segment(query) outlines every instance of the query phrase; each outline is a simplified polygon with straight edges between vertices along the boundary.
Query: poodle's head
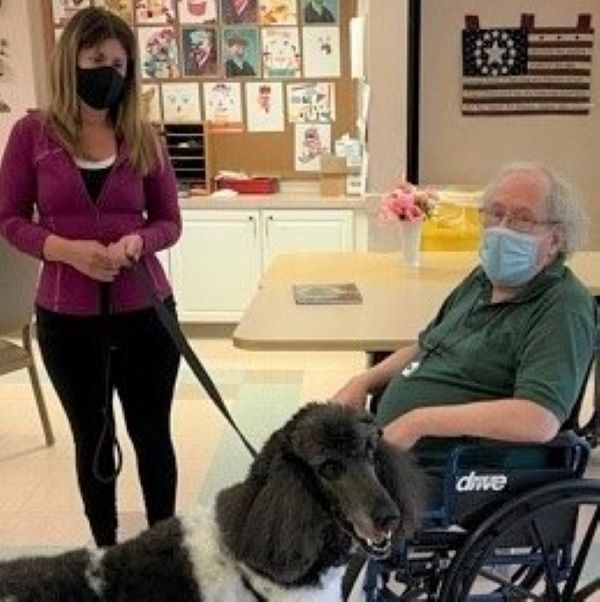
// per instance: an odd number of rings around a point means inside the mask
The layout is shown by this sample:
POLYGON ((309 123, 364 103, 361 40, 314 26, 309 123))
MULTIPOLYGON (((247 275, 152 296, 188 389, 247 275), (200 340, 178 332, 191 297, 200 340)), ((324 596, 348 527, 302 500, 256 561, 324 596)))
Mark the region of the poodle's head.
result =
POLYGON ((386 556, 390 550, 393 536, 411 534, 416 520, 416 470, 401 450, 394 450, 381 439, 381 430, 375 425, 373 415, 342 406, 329 404, 310 404, 293 419, 293 427, 289 432, 289 450, 292 462, 296 459, 310 475, 323 501, 346 531, 368 554, 378 557, 386 556))
POLYGON ((406 455, 383 442, 371 415, 338 405, 313 403, 300 410, 284 427, 273 434, 254 462, 246 481, 221 493, 217 501, 217 517, 225 542, 237 558, 281 583, 294 584, 319 570, 345 563, 353 541, 371 555, 383 558, 389 553, 394 535, 409 535, 416 523, 419 501, 419 475, 406 455))

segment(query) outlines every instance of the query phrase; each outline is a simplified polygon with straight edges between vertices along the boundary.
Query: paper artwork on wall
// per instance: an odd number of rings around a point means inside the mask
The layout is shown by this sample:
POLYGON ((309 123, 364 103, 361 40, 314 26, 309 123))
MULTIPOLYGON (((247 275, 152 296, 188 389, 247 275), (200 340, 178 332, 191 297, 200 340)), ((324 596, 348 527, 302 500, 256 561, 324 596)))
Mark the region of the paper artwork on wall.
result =
POLYGON ((319 77, 323 78, 332 77, 340 77, 341 72, 339 27, 303 27, 303 51, 304 77, 319 77))
POLYGON ((320 155, 331 152, 331 126, 328 124, 295 124, 295 169, 298 171, 320 171, 320 155))
POLYGON ((254 132, 267 132, 284 131, 285 127, 283 93, 283 86, 281 82, 264 81, 260 82, 253 82, 247 83, 245 87, 247 130, 254 132))
POLYGON ((216 28, 207 27, 183 26, 181 30, 181 45, 183 57, 183 61, 184 76, 201 77, 213 77, 219 75, 218 48, 216 28))
POLYGON ((591 14, 580 14, 576 27, 536 27, 534 15, 524 13, 521 17, 521 27, 480 29, 478 16, 465 17, 466 27, 462 33, 462 115, 509 115, 588 114, 591 108, 591 82, 594 30, 591 26, 591 14))
POLYGON ((297 0, 259 0, 259 20, 260 24, 265 26, 284 25, 295 25, 298 23, 297 4, 297 0))
POLYGON ((224 28, 222 32, 222 56, 224 72, 227 78, 246 77, 255 77, 260 76, 260 64, 259 33, 257 28, 254 27, 250 28, 224 28))
POLYGON ((142 69, 142 77, 147 78, 156 78, 165 79, 180 77, 180 72, 178 60, 178 49, 174 27, 141 27, 137 29, 142 69))
POLYGON ((172 23, 175 19, 175 11, 174 0, 135 0, 136 14, 136 20, 138 24, 165 24, 172 23))
POLYGON ((91 6, 91 0, 52 0, 53 16, 54 23, 57 25, 65 25, 70 18, 81 9, 91 6))
POLYGON ((204 82, 203 87, 205 120, 209 125, 212 132, 219 133, 234 133, 243 131, 242 105, 241 102, 241 84, 236 82, 204 82))
POLYGON ((221 0, 221 21, 225 24, 229 25, 236 24, 256 24, 258 21, 258 0, 221 0))
POLYGON ((182 23, 201 24, 216 23, 217 19, 217 0, 179 0, 178 8, 179 20, 182 23))
POLYGON ((116 14, 122 18, 130 24, 133 24, 133 0, 95 0, 94 5, 97 6, 103 7, 116 14))
POLYGON ((339 22, 339 0, 301 0, 302 8, 302 14, 303 22, 309 24, 330 24, 339 22))
POLYGON ((161 97, 160 84, 142 84, 142 91, 141 95, 142 107, 142 111, 145 118, 154 123, 159 123, 162 119, 161 102, 160 95, 161 97))
POLYGON ((287 84, 287 96, 288 118, 290 122, 311 123, 317 122, 328 123, 335 120, 335 84, 327 82, 304 82, 300 83, 287 84))
POLYGON ((162 92, 163 120, 168 123, 197 123, 201 121, 200 93, 199 83, 193 82, 186 82, 184 83, 166 83, 162 84, 162 92))
POLYGON ((291 78, 300 76, 301 62, 298 27, 273 27, 262 29, 263 74, 265 78, 291 78))

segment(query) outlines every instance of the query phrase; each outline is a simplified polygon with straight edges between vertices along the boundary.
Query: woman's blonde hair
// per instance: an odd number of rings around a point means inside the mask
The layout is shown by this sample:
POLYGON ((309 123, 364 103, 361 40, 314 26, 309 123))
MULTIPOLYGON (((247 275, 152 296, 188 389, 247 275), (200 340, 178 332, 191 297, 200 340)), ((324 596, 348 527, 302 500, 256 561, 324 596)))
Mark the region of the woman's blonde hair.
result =
POLYGON ((117 138, 125 144, 132 166, 144 176, 158 163, 162 165, 163 159, 158 137, 151 124, 142 117, 139 65, 136 42, 132 30, 124 20, 105 9, 92 7, 80 10, 69 20, 54 49, 50 74, 51 101, 48 110, 48 116, 60 140, 72 154, 77 155, 80 150, 80 101, 76 88, 77 58, 81 49, 95 47, 110 39, 115 39, 122 45, 127 55, 127 68, 124 91, 118 106, 110 114, 117 138))

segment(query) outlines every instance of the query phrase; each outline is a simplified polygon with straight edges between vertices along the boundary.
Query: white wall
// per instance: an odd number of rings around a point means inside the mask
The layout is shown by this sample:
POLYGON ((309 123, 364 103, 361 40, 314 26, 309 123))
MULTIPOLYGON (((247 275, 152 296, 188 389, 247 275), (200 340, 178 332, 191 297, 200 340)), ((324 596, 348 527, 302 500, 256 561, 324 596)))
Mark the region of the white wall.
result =
POLYGON ((0 38, 5 38, 8 44, 4 75, 0 79, 0 96, 11 108, 11 113, 0 113, 0 149, 3 149, 14 122, 25 113, 27 109, 36 107, 43 94, 45 83, 45 69, 41 68, 44 55, 42 48, 43 42, 41 8, 42 0, 4 0, 0 6, 0 38))
POLYGON ((369 192, 381 192, 389 188, 390 184, 405 172, 406 158, 406 97, 407 73, 406 69, 407 55, 407 0, 362 0, 359 4, 359 11, 366 13, 366 77, 371 87, 371 96, 368 132, 368 144, 370 152, 369 179, 369 192))

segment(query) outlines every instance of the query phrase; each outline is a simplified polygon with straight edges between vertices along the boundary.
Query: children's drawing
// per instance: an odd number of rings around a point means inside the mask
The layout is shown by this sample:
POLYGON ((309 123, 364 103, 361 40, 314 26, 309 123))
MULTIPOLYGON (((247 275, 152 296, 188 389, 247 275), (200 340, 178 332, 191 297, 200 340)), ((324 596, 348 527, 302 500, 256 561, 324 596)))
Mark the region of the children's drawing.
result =
POLYGON ((259 44, 259 36, 257 28, 224 28, 223 32, 222 51, 223 55, 224 69, 226 76, 230 78, 235 77, 254 77, 260 75, 259 44))
POLYGON ((297 0, 259 0, 259 20, 260 24, 265 26, 288 25, 295 25, 298 23, 297 6, 297 0))
POLYGON ((182 23, 188 23, 201 24, 216 23, 217 19, 217 11, 216 0, 179 0, 178 10, 179 12, 179 21, 182 23))
POLYGON ((265 77, 272 78, 287 78, 300 76, 301 58, 299 47, 299 39, 298 28, 292 27, 273 27, 262 29, 263 55, 263 73, 265 77))
POLYGON ((163 120, 167 123, 199 123, 201 120, 200 93, 199 84, 195 82, 184 83, 163 83, 162 88, 163 120))
POLYGON ((225 24, 256 24, 258 20, 258 0, 221 0, 221 21, 225 24))
POLYGON ((262 81, 264 82, 251 82, 246 84, 245 92, 246 94, 246 104, 247 126, 248 131, 261 132, 265 132, 284 131, 285 124, 284 119, 283 86, 281 82, 262 81))
POLYGON ((289 122, 312 123, 316 122, 327 123, 335 121, 335 84, 327 82, 304 82, 302 83, 292 83, 287 85, 288 116, 289 122))
POLYGON ((174 0, 135 0, 136 14, 136 19, 138 24, 163 24, 172 23, 175 18, 175 11, 174 0))
POLYGON ((145 118, 154 123, 158 123, 162 121, 161 105, 160 100, 160 84, 143 84, 142 87, 141 99, 142 107, 142 113, 145 118))
POLYGON ((340 39, 338 27, 303 27, 303 51, 304 77, 338 77, 341 75, 340 68, 340 39))
POLYGON ((78 11, 84 8, 91 6, 90 0, 52 0, 53 18, 55 25, 65 25, 68 20, 78 11))
POLYGON ((239 132, 243 130, 241 95, 241 84, 230 82, 205 82, 203 86, 205 115, 205 119, 208 123, 212 132, 229 133, 239 132))
POLYGON ((330 152, 331 146, 331 126, 323 124, 296 124, 295 129, 295 169, 298 171, 320 171, 320 158, 322 154, 330 152))
POLYGON ((138 30, 138 39, 140 50, 142 69, 142 76, 146 78, 157 78, 166 79, 180 77, 180 71, 178 63, 178 49, 175 36, 175 30, 171 27, 140 27, 138 30))
POLYGON ((219 72, 216 31, 213 27, 196 27, 184 26, 181 32, 184 76, 216 76, 219 72))
POLYGON ((95 0, 95 6, 101 6, 118 15, 130 24, 133 24, 133 0, 95 0))

